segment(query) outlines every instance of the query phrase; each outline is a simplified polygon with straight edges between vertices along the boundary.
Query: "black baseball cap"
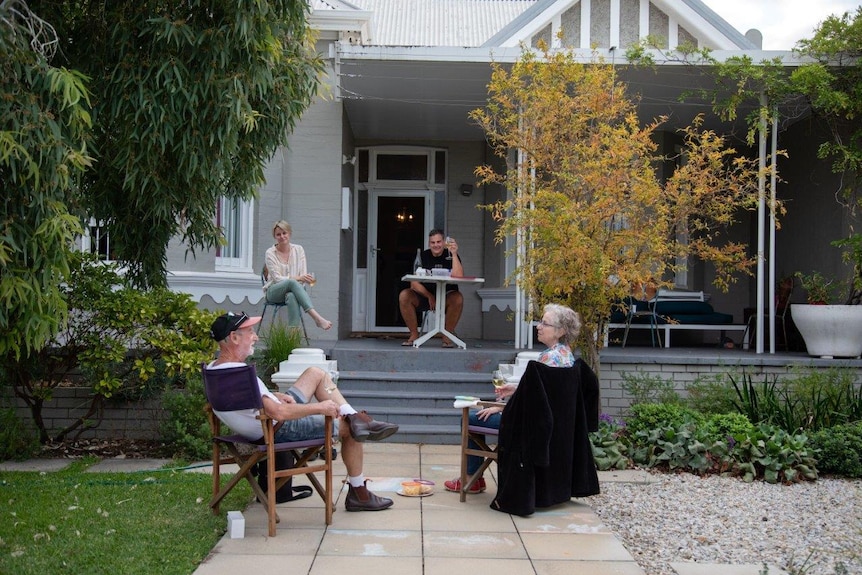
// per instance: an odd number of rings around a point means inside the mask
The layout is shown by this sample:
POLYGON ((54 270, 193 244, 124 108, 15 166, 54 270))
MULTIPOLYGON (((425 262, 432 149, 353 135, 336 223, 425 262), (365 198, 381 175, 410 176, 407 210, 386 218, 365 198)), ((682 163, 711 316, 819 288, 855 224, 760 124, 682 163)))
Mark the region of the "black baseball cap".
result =
POLYGON ((229 312, 218 317, 211 326, 210 333, 211 337, 217 341, 221 341, 227 338, 231 332, 239 329, 253 326, 260 322, 262 318, 259 316, 249 317, 243 312, 237 313, 229 312))

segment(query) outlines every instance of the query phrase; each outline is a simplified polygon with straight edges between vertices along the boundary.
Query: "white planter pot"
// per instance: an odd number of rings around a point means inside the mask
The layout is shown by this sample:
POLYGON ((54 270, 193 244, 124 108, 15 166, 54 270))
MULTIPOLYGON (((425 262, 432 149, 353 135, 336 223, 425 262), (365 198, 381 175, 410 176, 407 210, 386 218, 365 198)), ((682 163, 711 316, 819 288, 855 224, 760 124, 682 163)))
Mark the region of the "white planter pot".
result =
POLYGON ((839 357, 859 357, 862 353, 862 305, 822 305, 792 304, 791 312, 793 320, 805 342, 809 355, 826 358, 839 357))

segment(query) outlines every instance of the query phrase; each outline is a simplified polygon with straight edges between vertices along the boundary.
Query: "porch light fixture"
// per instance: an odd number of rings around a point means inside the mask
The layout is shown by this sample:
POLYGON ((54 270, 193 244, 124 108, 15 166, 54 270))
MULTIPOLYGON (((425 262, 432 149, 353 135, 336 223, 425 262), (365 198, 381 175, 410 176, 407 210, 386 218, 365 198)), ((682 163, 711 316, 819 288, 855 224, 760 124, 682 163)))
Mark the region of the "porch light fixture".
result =
POLYGON ((473 190, 473 186, 470 184, 461 184, 460 187, 460 191, 463 196, 467 196, 468 197, 472 195, 473 190))
POLYGON ((343 165, 350 164, 355 166, 356 162, 356 156, 354 155, 352 156, 342 155, 342 161, 343 165))

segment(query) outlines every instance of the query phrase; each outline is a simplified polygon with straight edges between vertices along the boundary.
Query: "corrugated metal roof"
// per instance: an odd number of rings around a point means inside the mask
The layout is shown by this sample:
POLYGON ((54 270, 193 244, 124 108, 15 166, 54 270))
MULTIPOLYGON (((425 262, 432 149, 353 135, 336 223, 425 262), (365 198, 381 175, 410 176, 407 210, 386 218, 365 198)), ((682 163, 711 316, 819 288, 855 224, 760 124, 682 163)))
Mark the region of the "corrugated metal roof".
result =
MULTIPOLYGON (((372 37, 366 43, 384 46, 435 46, 476 47, 481 45, 524 11, 534 4, 536 0, 349 0, 351 4, 362 10, 373 11, 372 37)), ((324 4, 333 3, 316 0, 324 4)))
MULTIPOLYGON (((363 33, 362 44, 378 46, 435 47, 493 47, 514 36, 531 20, 554 4, 556 0, 311 0, 312 8, 318 12, 359 10, 371 15, 370 29, 363 33)), ((716 14, 701 0, 680 0, 739 49, 759 49, 751 41, 716 14)))

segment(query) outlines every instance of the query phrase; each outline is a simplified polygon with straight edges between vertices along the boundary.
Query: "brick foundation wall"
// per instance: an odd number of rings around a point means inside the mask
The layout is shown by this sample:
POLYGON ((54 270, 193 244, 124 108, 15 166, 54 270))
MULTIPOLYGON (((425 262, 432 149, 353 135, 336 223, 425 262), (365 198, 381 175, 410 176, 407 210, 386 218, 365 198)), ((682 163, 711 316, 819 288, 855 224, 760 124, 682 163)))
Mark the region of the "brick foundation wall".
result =
MULTIPOLYGON (((162 407, 161 399, 155 399, 132 401, 118 401, 108 400, 105 404, 103 417, 97 427, 86 429, 79 437, 87 439, 123 439, 156 440, 161 438, 160 427, 162 422, 168 419, 168 414, 162 407)), ((43 405, 42 416, 49 433, 55 433, 71 424, 76 418, 85 415, 92 398, 92 391, 88 388, 63 387, 54 390, 52 400, 43 405)), ((14 403, 23 422, 31 423, 31 414, 21 399, 15 398, 14 403)))
MULTIPOLYGON (((603 362, 601 366, 601 411, 612 416, 623 416, 632 401, 623 388, 623 374, 641 373, 658 376, 665 380, 674 381, 674 389, 685 398, 687 386, 702 377, 728 372, 741 373, 742 367, 738 366, 686 362, 672 363, 665 359, 664 363, 641 363, 603 362)), ((170 416, 162 407, 160 398, 142 401, 124 402, 110 401, 106 402, 103 420, 97 427, 86 430, 81 434, 81 438, 110 439, 160 439, 160 425, 170 416)), ((43 416, 48 430, 54 432, 69 425, 75 417, 85 413, 91 397, 90 390, 85 388, 59 388, 54 391, 54 399, 43 407, 43 416)), ((755 381, 761 381, 765 375, 787 376, 792 373, 793 366, 781 365, 745 365, 745 373, 751 375, 755 381)), ((30 422, 30 413, 20 400, 16 400, 19 414, 24 422, 30 422)), ((857 386, 862 380, 862 370, 857 370, 857 386)), ((824 367, 810 366, 805 369, 828 369, 824 367)))
MULTIPOLYGON (((646 375, 659 377, 666 381, 672 381, 674 390, 682 397, 687 397, 687 387, 695 381, 719 374, 731 373, 742 374, 744 367, 729 365, 711 365, 700 363, 670 363, 654 364, 632 363, 606 363, 602 362, 600 376, 601 412, 613 416, 623 416, 631 403, 631 398, 625 392, 623 374, 632 374, 641 373, 646 375)), ((755 382, 760 382, 766 377, 777 375, 781 379, 792 377, 794 370, 799 365, 745 365, 744 369, 745 375, 750 375, 755 382)), ((862 385, 862 370, 856 370, 856 386, 862 385)), ((806 370, 813 369, 828 371, 828 367, 807 366, 806 370)))

